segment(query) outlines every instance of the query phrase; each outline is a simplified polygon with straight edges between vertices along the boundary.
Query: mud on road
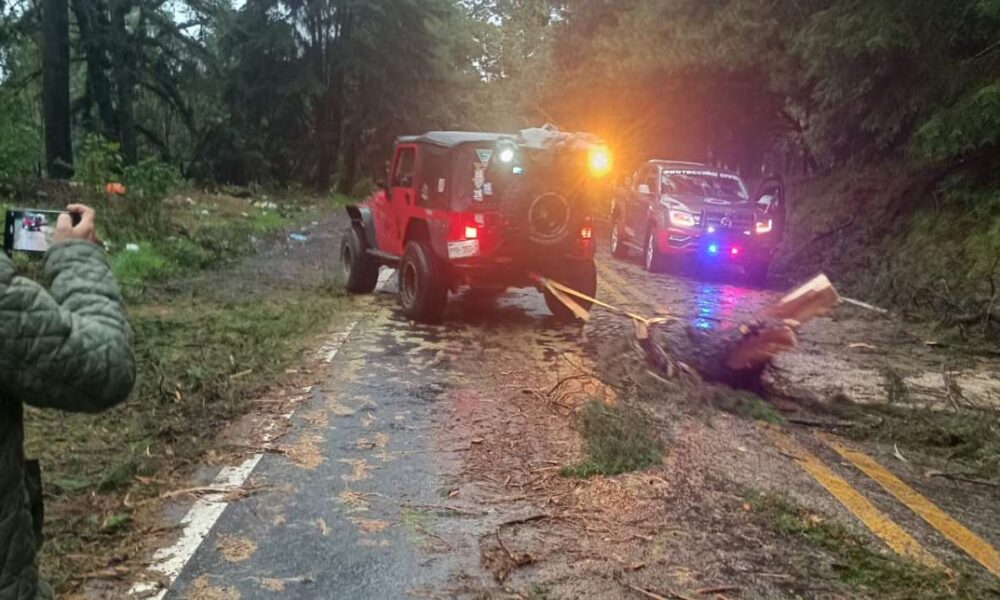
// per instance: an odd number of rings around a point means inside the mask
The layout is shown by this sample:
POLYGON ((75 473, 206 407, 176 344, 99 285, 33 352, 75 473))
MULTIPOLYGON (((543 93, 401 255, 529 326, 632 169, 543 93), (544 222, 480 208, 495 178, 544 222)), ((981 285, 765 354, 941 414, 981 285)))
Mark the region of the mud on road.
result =
MULTIPOLYGON (((928 470, 948 472, 940 457, 899 450, 898 443, 841 440, 834 416, 823 407, 853 403, 908 402, 946 408, 956 401, 987 404, 997 401, 1000 365, 983 358, 946 354, 892 319, 846 309, 804 328, 800 350, 782 357, 768 383, 771 403, 734 411, 724 388, 694 393, 649 375, 629 342, 631 324, 599 311, 586 326, 558 324, 549 317, 540 295, 532 291, 511 291, 495 301, 461 295, 451 304, 445 325, 425 326, 408 322, 398 313, 396 296, 382 292, 357 301, 357 313, 306 366, 310 384, 290 390, 283 424, 250 444, 268 450, 248 457, 250 475, 234 484, 252 492, 214 498, 221 516, 207 524, 166 598, 665 598, 920 597, 907 585, 954 591, 967 597, 997 589, 995 549, 1000 543, 1000 489, 993 485, 929 476, 928 470), (637 472, 580 479, 564 470, 586 458, 579 426, 579 408, 591 401, 639 407, 654 423, 663 443, 662 462, 637 472), (837 440, 875 460, 959 526, 928 517, 922 504, 897 498, 898 488, 867 475, 837 451, 837 440)), ((750 290, 727 278, 704 281, 644 273, 637 265, 599 256, 599 298, 644 313, 677 313, 696 326, 710 328, 747 315, 778 296, 775 292, 750 290)), ((168 540, 146 579, 164 581, 156 570, 174 548, 168 540)))

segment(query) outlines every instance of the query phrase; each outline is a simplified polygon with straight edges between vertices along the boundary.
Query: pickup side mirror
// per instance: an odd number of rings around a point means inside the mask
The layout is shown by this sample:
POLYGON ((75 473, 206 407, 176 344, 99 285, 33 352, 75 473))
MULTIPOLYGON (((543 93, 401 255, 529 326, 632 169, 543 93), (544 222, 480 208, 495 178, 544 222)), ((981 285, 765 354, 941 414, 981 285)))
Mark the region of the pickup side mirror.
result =
POLYGON ((771 209, 775 202, 775 197, 770 194, 765 194, 758 198, 756 204, 759 209, 765 213, 768 213, 771 209))
POLYGON ((639 194, 646 195, 650 194, 651 192, 649 186, 646 184, 639 184, 637 189, 639 194))

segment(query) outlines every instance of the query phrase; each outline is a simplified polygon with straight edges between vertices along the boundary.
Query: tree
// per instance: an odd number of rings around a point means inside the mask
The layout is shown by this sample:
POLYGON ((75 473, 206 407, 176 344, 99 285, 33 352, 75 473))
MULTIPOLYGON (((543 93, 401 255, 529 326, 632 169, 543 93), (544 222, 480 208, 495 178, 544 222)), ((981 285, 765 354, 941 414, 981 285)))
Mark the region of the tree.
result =
POLYGON ((44 0, 42 11, 42 52, 43 78, 42 91, 46 168, 50 176, 56 178, 67 178, 71 176, 73 162, 70 111, 70 55, 68 7, 67 0, 44 0))

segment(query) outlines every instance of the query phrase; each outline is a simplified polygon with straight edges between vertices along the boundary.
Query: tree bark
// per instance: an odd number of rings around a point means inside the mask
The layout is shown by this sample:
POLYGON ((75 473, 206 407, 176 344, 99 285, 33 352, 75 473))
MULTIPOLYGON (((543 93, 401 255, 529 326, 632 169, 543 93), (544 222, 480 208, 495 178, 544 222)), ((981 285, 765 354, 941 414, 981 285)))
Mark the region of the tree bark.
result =
POLYGON ((105 24, 102 24, 99 16, 106 8, 101 0, 73 0, 72 6, 79 30, 80 40, 84 52, 87 69, 87 87, 90 95, 97 107, 101 125, 101 132, 108 140, 117 138, 117 119, 112 101, 111 87, 107 74, 109 67, 107 63, 106 43, 109 37, 105 24))
POLYGON ((726 384, 733 387, 756 390, 760 388, 760 376, 767 365, 779 354, 793 349, 797 344, 796 330, 802 323, 827 313, 840 304, 841 299, 827 277, 820 275, 786 295, 779 302, 764 309, 757 317, 716 330, 706 331, 676 323, 645 323, 637 320, 636 336, 651 365, 668 378, 706 381, 726 384))
POLYGON ((46 171, 51 178, 68 179, 73 175, 73 162, 71 128, 70 91, 69 85, 70 67, 68 0, 44 0, 42 10, 42 55, 43 77, 42 94, 46 163, 46 171))
POLYGON ((137 65, 136 52, 126 26, 126 17, 133 7, 133 0, 117 0, 113 5, 111 21, 111 29, 114 40, 111 45, 115 50, 112 55, 117 86, 117 126, 123 161, 128 165, 135 164, 138 155, 137 136, 134 115, 134 101, 137 82, 137 65))

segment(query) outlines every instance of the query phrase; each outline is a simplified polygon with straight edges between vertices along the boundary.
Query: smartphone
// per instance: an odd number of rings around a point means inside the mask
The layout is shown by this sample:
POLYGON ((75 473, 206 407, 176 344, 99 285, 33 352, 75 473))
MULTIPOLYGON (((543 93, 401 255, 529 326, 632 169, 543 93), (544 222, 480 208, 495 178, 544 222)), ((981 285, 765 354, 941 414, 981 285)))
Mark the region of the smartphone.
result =
MULTIPOLYGON (((44 253, 50 246, 58 217, 62 214, 70 214, 66 211, 31 209, 8 209, 6 213, 4 231, 4 250, 8 255, 13 251, 18 251, 37 254, 44 253)), ((80 222, 80 214, 71 214, 74 225, 80 222)))

